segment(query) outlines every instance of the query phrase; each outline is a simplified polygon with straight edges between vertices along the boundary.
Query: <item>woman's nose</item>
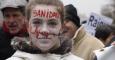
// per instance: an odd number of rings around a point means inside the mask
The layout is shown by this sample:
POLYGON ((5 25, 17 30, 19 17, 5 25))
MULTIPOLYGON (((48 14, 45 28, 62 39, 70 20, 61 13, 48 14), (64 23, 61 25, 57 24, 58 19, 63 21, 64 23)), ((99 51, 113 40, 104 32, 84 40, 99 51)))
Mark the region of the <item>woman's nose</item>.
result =
POLYGON ((48 37, 49 33, 49 31, 47 25, 43 25, 41 29, 40 34, 42 34, 44 36, 48 37))

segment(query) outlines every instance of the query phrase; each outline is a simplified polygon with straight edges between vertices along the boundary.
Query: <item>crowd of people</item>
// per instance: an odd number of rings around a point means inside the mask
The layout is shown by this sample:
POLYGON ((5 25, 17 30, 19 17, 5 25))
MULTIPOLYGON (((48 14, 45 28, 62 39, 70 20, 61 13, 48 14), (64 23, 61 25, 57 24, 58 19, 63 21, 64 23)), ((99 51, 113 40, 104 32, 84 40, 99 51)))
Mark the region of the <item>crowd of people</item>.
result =
POLYGON ((0 45, 1 43, 0 50, 0 60, 104 60, 97 56, 99 55, 100 57, 101 52, 105 53, 104 52, 107 46, 108 47, 115 46, 115 26, 114 24, 110 25, 105 24, 103 25, 99 25, 97 26, 95 36, 93 36, 85 31, 84 25, 80 24, 80 20, 81 21, 76 8, 71 4, 69 4, 65 6, 63 4, 60 0, 4 0, 2 1, 1 2, 0 9, 2 13, 4 19, 0 28, 0 45))

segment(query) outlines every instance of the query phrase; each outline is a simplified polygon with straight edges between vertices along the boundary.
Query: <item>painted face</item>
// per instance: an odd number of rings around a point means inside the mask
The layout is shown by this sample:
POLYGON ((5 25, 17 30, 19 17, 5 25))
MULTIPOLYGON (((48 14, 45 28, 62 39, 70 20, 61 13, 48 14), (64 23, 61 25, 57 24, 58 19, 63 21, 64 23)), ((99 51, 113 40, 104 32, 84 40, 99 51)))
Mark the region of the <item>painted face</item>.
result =
POLYGON ((65 31, 64 29, 64 35, 65 39, 69 39, 73 38, 74 35, 77 29, 76 25, 71 21, 69 20, 65 20, 64 23, 64 27, 65 31))
POLYGON ((19 32, 23 27, 24 22, 25 18, 21 12, 17 9, 13 8, 6 8, 4 11, 4 15, 3 13, 4 17, 5 21, 4 19, 5 23, 5 24, 11 34, 15 34, 19 32))
POLYGON ((61 26, 61 20, 59 12, 58 12, 56 7, 54 6, 48 5, 50 6, 44 5, 37 5, 32 9, 31 14, 31 16, 29 21, 29 25, 28 29, 31 40, 33 45, 42 50, 43 51, 47 51, 56 45, 59 45, 60 43, 59 37, 58 36, 60 32, 61 26))

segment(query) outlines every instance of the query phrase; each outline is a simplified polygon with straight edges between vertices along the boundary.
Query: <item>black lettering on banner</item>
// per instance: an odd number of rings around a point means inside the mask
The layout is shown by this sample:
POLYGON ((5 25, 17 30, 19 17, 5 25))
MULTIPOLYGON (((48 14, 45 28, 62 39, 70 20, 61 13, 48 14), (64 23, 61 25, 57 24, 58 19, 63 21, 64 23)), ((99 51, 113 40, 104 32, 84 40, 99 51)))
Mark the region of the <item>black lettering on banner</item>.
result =
POLYGON ((89 25, 93 26, 91 25, 93 25, 94 16, 90 16, 90 18, 88 24, 89 25))
POLYGON ((93 25, 91 26, 96 27, 98 22, 97 19, 95 19, 93 25))
POLYGON ((104 24, 101 20, 99 23, 98 19, 95 18, 95 16, 91 15, 89 20, 88 25, 89 25, 93 27, 97 27, 97 25, 104 24))

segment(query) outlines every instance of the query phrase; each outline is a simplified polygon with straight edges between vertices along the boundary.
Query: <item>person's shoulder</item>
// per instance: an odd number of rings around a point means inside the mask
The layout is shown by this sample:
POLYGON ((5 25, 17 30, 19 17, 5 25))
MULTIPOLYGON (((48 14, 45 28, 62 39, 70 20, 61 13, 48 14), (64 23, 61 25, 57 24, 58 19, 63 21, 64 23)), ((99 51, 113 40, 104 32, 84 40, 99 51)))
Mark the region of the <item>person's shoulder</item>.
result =
POLYGON ((18 51, 16 51, 12 56, 5 60, 23 60, 25 59, 20 56, 24 55, 26 55, 22 53, 24 52, 18 51), (18 55, 19 55, 19 56, 18 57, 18 55))
POLYGON ((103 48, 93 51, 95 52, 99 53, 97 52, 102 53, 108 51, 111 49, 112 50, 113 49, 114 51, 115 47, 115 46, 111 46, 103 48))
POLYGON ((106 47, 102 49, 96 50, 94 52, 97 58, 97 59, 102 60, 114 60, 115 52, 115 46, 108 46, 110 47, 106 47))
POLYGON ((100 49, 92 51, 96 54, 99 54, 104 52, 105 50, 105 48, 100 49))
POLYGON ((12 57, 7 59, 5 60, 24 60, 24 59, 16 57, 12 57))
POLYGON ((95 37, 90 34, 86 34, 88 35, 88 39, 91 43, 96 44, 102 45, 104 48, 104 45, 99 39, 95 37))
POLYGON ((71 53, 68 53, 68 55, 65 55, 64 60, 85 60, 71 53))
POLYGON ((103 54, 108 52, 114 50, 115 48, 114 46, 111 46, 107 47, 100 49, 92 51, 96 54, 95 55, 99 56, 103 55, 103 54))
POLYGON ((7 60, 22 60, 29 59, 27 58, 32 56, 28 56, 31 54, 17 50, 10 58, 6 59, 7 60))

